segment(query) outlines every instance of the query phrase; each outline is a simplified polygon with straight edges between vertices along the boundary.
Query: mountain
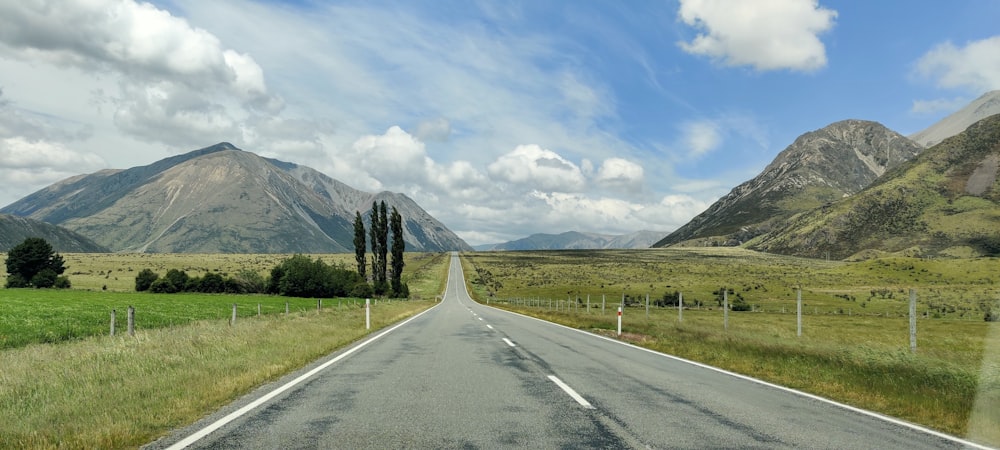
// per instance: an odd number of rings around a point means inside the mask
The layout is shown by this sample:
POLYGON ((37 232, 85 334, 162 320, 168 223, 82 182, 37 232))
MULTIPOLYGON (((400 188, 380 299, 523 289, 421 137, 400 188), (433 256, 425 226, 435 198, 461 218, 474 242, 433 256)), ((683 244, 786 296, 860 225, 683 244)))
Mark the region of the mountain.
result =
POLYGON ((739 185, 689 222, 654 244, 653 247, 664 247, 692 240, 737 245, 767 231, 792 215, 815 208, 853 194, 866 187, 886 171, 914 158, 922 149, 918 144, 876 122, 857 120, 844 120, 802 135, 783 151, 756 177, 739 185))
POLYGON ((373 202, 385 200, 387 205, 398 209, 404 221, 404 239, 410 251, 468 250, 472 248, 404 195, 386 192, 372 194, 354 189, 305 166, 265 158, 239 149, 228 143, 219 144, 128 170, 106 170, 70 178, 47 187, 3 208, 0 212, 33 218, 60 225, 86 236, 115 251, 196 253, 314 253, 347 252, 353 250, 353 223, 356 210, 367 215, 373 202))
POLYGON ((983 95, 958 111, 948 116, 924 130, 910 136, 910 139, 926 147, 932 146, 963 131, 971 125, 987 117, 1000 113, 1000 90, 994 90, 983 95))
POLYGON ((797 215, 773 230, 748 242, 746 247, 756 250, 809 257, 828 256, 834 258, 862 258, 884 252, 901 252, 908 255, 929 256, 1000 256, 1000 122, 1000 115, 994 115, 972 125, 966 130, 924 151, 915 159, 889 172, 860 193, 830 205, 797 215))
POLYGON ((525 238, 498 244, 489 244, 476 247, 476 250, 484 251, 505 250, 545 250, 568 249, 616 249, 647 248, 664 234, 660 232, 644 230, 623 235, 611 235, 571 231, 558 234, 534 234, 525 238))
POLYGON ((54 251, 65 253, 104 253, 110 250, 79 234, 58 226, 32 219, 4 214, 0 214, 0 252, 6 252, 20 244, 26 239, 32 237, 37 237, 45 239, 52 246, 54 251))

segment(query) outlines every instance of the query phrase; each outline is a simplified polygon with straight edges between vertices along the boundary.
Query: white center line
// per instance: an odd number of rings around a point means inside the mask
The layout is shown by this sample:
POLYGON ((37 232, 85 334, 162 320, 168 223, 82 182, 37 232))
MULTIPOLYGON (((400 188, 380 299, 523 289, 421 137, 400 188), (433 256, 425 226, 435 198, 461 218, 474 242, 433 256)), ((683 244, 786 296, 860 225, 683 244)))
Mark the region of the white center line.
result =
POLYGON ((509 345, 511 347, 516 347, 516 345, 511 341, 507 338, 503 338, 503 341, 509 345))
POLYGON ((487 324, 487 326, 486 324, 487 328, 491 329, 491 330, 495 329, 492 327, 492 325, 487 324))
POLYGON ((484 319, 482 317, 478 317, 478 320, 483 321, 484 319))
POLYGON ((553 375, 549 375, 548 378, 555 383, 582 406, 587 409, 595 409, 588 401, 581 396, 574 390, 557 377, 553 375))

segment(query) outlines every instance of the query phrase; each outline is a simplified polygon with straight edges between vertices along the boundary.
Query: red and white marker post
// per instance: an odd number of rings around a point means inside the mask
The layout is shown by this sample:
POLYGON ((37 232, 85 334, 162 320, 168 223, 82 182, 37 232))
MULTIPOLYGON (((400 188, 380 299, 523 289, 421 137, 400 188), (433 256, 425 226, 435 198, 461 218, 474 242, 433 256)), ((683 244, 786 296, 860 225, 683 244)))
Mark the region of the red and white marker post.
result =
POLYGON ((619 306, 617 312, 617 335, 620 337, 622 333, 622 308, 623 307, 619 306))

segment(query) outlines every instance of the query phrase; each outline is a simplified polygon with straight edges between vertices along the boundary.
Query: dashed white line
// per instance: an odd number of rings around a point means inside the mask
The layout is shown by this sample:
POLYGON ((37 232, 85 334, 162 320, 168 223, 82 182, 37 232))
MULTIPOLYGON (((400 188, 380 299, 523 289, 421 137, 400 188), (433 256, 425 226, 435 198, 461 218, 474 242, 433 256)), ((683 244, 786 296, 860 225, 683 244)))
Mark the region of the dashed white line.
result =
POLYGON ((587 409, 595 409, 588 401, 581 396, 574 390, 557 377, 553 375, 549 375, 548 378, 552 381, 582 406, 587 409))
POLYGON ((487 324, 486 327, 492 330, 495 328, 491 325, 487 324))
POLYGON ((511 347, 516 347, 516 345, 511 341, 507 338, 503 338, 503 341, 509 345, 511 347))
POLYGON ((483 321, 484 319, 482 317, 478 317, 478 320, 483 321))

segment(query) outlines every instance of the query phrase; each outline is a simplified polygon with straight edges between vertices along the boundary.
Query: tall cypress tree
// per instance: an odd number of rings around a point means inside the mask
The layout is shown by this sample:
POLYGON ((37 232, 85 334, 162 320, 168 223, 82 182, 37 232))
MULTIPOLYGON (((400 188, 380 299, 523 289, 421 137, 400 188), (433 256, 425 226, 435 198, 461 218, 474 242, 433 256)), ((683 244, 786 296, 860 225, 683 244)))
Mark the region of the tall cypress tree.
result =
POLYGON ((394 206, 389 219, 392 236, 392 242, 391 253, 392 257, 391 270, 391 289, 395 296, 399 297, 403 297, 401 277, 404 265, 403 256, 405 250, 405 246, 401 216, 394 206))
POLYGON ((366 245, 365 230, 363 221, 359 211, 356 211, 356 217, 354 223, 354 243, 357 268, 358 272, 362 279, 366 279, 366 245))
POLYGON ((380 228, 377 202, 373 202, 371 213, 371 223, 369 231, 370 243, 373 256, 371 264, 371 273, 373 285, 376 291, 379 289, 379 283, 380 279, 378 275, 379 259, 379 240, 380 228))
POLYGON ((387 207, 384 200, 380 202, 378 214, 379 218, 379 236, 378 234, 379 243, 378 258, 379 262, 378 273, 377 275, 384 291, 387 286, 387 264, 388 242, 388 232, 389 230, 387 214, 387 207))

